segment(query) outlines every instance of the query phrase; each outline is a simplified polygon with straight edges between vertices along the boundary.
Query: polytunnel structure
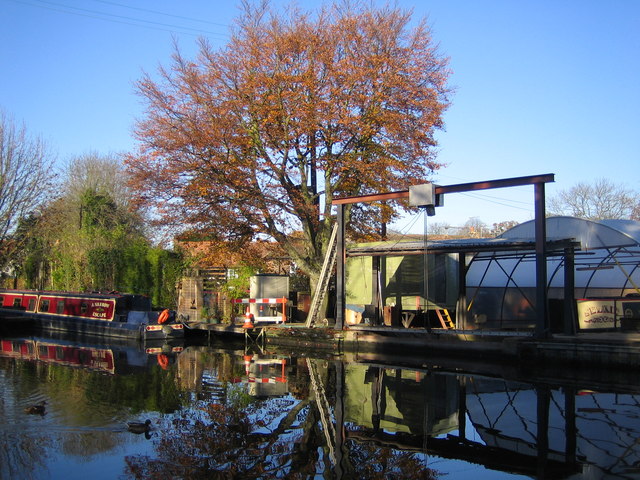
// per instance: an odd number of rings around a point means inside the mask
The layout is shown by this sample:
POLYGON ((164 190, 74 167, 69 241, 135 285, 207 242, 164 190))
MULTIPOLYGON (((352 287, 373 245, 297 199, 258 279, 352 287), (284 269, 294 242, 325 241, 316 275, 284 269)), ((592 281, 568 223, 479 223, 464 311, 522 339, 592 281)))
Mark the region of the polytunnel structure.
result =
MULTIPOLYGON (((574 302, 566 293, 567 278, 571 279, 577 306, 578 328, 617 328, 624 324, 623 319, 638 319, 640 315, 640 297, 640 278, 640 222, 629 220, 612 220, 592 221, 571 217, 558 216, 546 218, 547 242, 560 239, 573 239, 576 247, 547 255, 547 289, 552 330, 559 331, 567 312, 565 304, 574 302), (567 276, 565 270, 568 265, 574 275, 567 276)), ((468 306, 465 328, 533 328, 535 322, 536 288, 535 255, 530 251, 489 251, 476 253, 469 262, 466 278, 468 306)), ((534 220, 513 227, 497 238, 515 242, 534 238, 534 220)))

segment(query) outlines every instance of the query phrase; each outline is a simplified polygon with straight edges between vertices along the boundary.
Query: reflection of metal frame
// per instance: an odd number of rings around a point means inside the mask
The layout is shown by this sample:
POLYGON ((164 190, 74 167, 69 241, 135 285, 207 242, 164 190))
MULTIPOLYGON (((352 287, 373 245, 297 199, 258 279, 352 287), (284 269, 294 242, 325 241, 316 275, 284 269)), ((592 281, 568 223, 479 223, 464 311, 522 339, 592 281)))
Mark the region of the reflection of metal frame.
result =
MULTIPOLYGON (((566 451, 556 451, 548 443, 550 421, 550 405, 557 398, 552 398, 549 387, 541 386, 534 388, 529 385, 487 378, 500 387, 495 390, 506 396, 503 409, 496 401, 497 417, 484 418, 486 425, 476 423, 469 415, 467 403, 469 397, 476 397, 485 392, 491 394, 494 390, 479 387, 478 381, 483 382, 482 376, 469 377, 444 373, 436 373, 428 378, 434 379, 439 376, 455 378, 457 405, 458 428, 447 433, 430 432, 426 427, 419 433, 395 431, 352 423, 338 424, 337 432, 342 432, 342 442, 354 442, 379 448, 383 447, 451 459, 457 459, 480 464, 491 470, 530 475, 538 473, 538 478, 565 478, 582 472, 582 465, 587 461, 568 440, 566 451), (535 390, 535 400, 528 412, 539 427, 537 432, 529 432, 530 438, 521 439, 509 437, 497 429, 491 429, 507 410, 515 409, 514 403, 520 392, 526 390, 535 390), (477 433, 482 434, 482 442, 468 437, 465 425, 468 417, 477 433), (493 445, 484 441, 489 437, 501 439, 493 445)), ((383 369, 372 365, 370 372, 371 394, 370 403, 373 415, 383 413, 373 407, 384 398, 379 398, 385 388, 380 383, 383 369)), ((575 406, 571 402, 575 395, 575 389, 567 388, 565 409, 565 431, 568 438, 576 435, 575 422, 575 406)), ((425 390, 426 406, 430 404, 436 392, 443 393, 434 387, 428 394, 425 390)), ((439 386, 441 382, 434 382, 433 386, 439 386)), ((487 413, 489 408, 480 411, 487 413)))
POLYGON ((263 328, 246 328, 245 331, 245 353, 253 346, 257 347, 260 353, 264 353, 265 347, 265 332, 263 328))
POLYGON ((590 389, 581 388, 579 380, 573 387, 563 381, 561 386, 554 387, 487 378, 486 382, 480 377, 473 377, 473 391, 468 393, 469 398, 474 398, 475 405, 468 408, 469 418, 488 449, 502 448, 506 455, 525 454, 533 461, 545 452, 546 469, 553 462, 563 463, 579 472, 588 464, 594 476, 605 473, 611 477, 621 478, 636 473, 640 455, 637 448, 639 425, 634 410, 638 405, 638 392, 632 380, 630 389, 610 390, 611 385, 602 385, 602 392, 596 384, 589 383, 590 389), (564 428, 557 424, 551 427, 550 418, 564 419, 564 428), (496 402, 496 395, 506 395, 508 399, 503 406, 496 402), (598 452, 597 456, 591 457, 595 447, 598 452))

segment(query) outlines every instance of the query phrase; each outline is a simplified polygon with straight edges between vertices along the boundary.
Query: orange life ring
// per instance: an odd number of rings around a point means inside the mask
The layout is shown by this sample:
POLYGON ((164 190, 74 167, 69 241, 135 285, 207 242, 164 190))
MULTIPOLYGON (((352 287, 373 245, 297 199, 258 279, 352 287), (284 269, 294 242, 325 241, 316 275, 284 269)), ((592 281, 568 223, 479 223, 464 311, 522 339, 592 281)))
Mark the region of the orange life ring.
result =
POLYGON ((162 324, 166 322, 169 318, 169 309, 166 309, 162 311, 158 317, 158 324, 162 324))
POLYGON ((160 367, 165 371, 168 367, 169 363, 169 359, 166 355, 162 354, 161 354, 157 356, 157 361, 160 367))

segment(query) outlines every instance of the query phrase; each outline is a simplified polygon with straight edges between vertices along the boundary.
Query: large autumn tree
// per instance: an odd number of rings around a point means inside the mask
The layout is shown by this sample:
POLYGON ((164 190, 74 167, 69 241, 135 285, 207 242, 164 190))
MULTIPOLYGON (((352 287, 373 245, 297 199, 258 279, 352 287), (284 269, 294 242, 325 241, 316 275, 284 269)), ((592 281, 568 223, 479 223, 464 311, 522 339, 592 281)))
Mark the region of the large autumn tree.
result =
MULTIPOLYGON (((258 237, 276 240, 313 282, 318 276, 333 221, 330 202, 337 197, 407 188, 412 183, 423 183, 439 165, 434 159, 435 131, 442 126, 442 114, 448 104, 448 60, 439 54, 425 20, 414 23, 411 12, 392 6, 375 8, 368 2, 340 2, 311 13, 293 6, 278 12, 267 1, 257 4, 245 1, 227 45, 217 49, 201 38, 197 58, 188 60, 176 49, 171 67, 161 70, 158 79, 146 75, 137 86, 148 108, 136 127, 141 149, 126 160, 141 199, 156 206, 164 225, 179 225, 207 233, 215 241, 242 244, 258 237)), ((361 207, 371 209, 366 216, 355 210, 349 211, 353 232, 364 234, 374 231, 377 219, 388 221, 396 214, 387 207, 361 207)))

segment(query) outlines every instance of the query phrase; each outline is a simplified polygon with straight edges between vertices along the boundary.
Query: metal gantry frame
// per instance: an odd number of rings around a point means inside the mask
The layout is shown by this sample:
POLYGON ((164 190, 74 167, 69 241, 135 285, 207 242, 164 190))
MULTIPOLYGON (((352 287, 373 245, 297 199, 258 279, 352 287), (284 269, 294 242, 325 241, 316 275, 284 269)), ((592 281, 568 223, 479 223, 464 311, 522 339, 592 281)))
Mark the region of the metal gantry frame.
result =
MULTIPOLYGON (((548 313, 547 291, 546 287, 547 279, 546 250, 545 193, 545 183, 554 182, 554 174, 543 174, 539 175, 493 180, 443 186, 434 184, 434 191, 436 199, 445 194, 529 185, 534 185, 535 239, 536 276, 536 336, 542 338, 550 335, 550 323, 548 313)), ((393 192, 347 197, 336 199, 331 203, 337 207, 337 220, 338 228, 336 276, 336 316, 335 329, 342 330, 344 326, 346 297, 345 288, 346 243, 345 239, 346 207, 351 204, 393 200, 394 199, 408 199, 410 195, 410 190, 402 190, 393 192)))

